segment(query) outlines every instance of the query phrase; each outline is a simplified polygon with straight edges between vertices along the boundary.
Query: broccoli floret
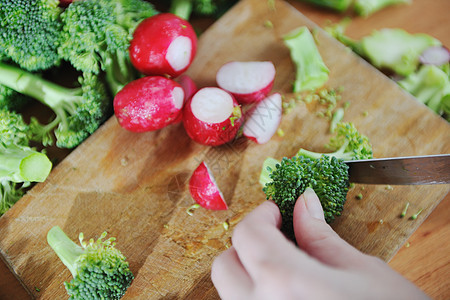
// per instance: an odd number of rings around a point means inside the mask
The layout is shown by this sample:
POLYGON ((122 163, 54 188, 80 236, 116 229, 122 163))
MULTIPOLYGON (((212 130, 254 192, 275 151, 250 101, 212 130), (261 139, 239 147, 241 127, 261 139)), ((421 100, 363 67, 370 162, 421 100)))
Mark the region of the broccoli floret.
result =
POLYGON ((60 42, 62 25, 60 19, 61 10, 58 6, 59 0, 2 0, 0 3, 0 52, 5 56, 0 59, 8 58, 23 68, 29 71, 44 70, 58 64, 60 60, 57 50, 60 42))
POLYGON ((83 233, 78 234, 81 247, 71 240, 59 226, 55 226, 48 231, 47 238, 48 243, 73 276, 73 280, 64 283, 67 292, 71 299, 120 299, 125 293, 134 278, 125 257, 115 246, 115 238, 104 239, 107 233, 103 232, 101 236, 95 241, 92 239, 87 242, 83 241, 83 233))
POLYGON ((354 9, 357 14, 363 16, 368 16, 388 6, 400 4, 404 4, 409 3, 412 1, 410 0, 356 0, 354 4, 354 9))
POLYGON ((348 167, 343 160, 324 155, 317 159, 313 159, 301 156, 297 156, 292 158, 283 158, 270 173, 270 181, 266 183, 263 189, 267 198, 273 200, 279 207, 282 217, 282 230, 289 236, 293 237, 293 230, 292 225, 294 204, 307 187, 312 188, 318 196, 322 205, 326 222, 330 223, 342 212, 349 188, 349 182, 348 167))
POLYGON ((4 109, 14 111, 20 111, 25 105, 29 103, 31 99, 28 97, 15 91, 15 90, 9 88, 3 85, 0 85, 0 109, 4 109))
POLYGON ((296 66, 296 76, 293 88, 294 93, 309 90, 314 90, 322 86, 327 82, 329 74, 329 70, 324 63, 315 43, 315 41, 311 33, 307 27, 302 26, 292 31, 283 37, 285 45, 289 48, 291 57, 296 66))
POLYGON ((335 152, 327 153, 322 153, 310 151, 302 148, 297 153, 298 156, 305 156, 316 160, 325 154, 325 155, 348 161, 349 160, 356 160, 373 158, 373 150, 368 137, 360 133, 356 128, 353 123, 340 122, 336 124, 335 131, 335 136, 332 137, 326 147, 327 148, 335 152))
POLYGON ((42 127, 41 136, 47 136, 48 132, 56 127, 55 134, 57 140, 56 145, 62 148, 72 148, 78 145, 98 128, 111 114, 111 102, 107 94, 106 88, 98 78, 98 77, 90 73, 86 73, 79 78, 80 87, 72 88, 63 87, 17 67, 5 64, 0 62, 0 83, 18 92, 38 100, 52 109, 56 115, 55 119, 51 123, 46 126, 42 127))
POLYGON ((79 71, 97 74, 104 70, 106 74, 106 79, 113 95, 129 82, 137 78, 138 74, 130 62, 128 50, 134 30, 140 21, 157 13, 151 4, 142 0, 82 0, 73 2, 61 15, 63 23, 62 41, 59 50, 59 54, 79 71))
MULTIPOLYGON (((417 100, 426 105, 435 112, 440 115, 445 113, 446 106, 445 102, 450 100, 450 82, 449 75, 439 67, 432 65, 422 65, 418 71, 397 82, 401 87, 414 96, 417 100)), ((447 107, 447 113, 449 112, 447 107)))
POLYGON ((25 122, 20 114, 4 109, 0 109, 0 216, 4 213, 20 199, 31 182, 41 182, 46 179, 52 168, 52 164, 45 154, 37 151, 29 146, 31 130, 25 122))

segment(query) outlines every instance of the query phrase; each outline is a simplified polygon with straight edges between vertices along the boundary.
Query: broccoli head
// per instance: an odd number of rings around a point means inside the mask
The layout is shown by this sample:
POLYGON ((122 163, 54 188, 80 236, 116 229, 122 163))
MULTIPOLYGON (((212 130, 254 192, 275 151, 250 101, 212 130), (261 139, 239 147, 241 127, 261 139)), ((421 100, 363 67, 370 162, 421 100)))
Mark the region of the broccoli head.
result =
POLYGON ((0 109, 0 216, 4 213, 18 201, 24 194, 25 188, 29 186, 31 182, 41 182, 45 180, 51 171, 52 164, 45 154, 37 151, 29 146, 30 141, 30 137, 32 133, 29 126, 25 123, 21 115, 15 112, 4 109, 0 109))
POLYGON ((269 169, 270 175, 270 181, 267 181, 263 189, 267 198, 273 200, 279 207, 282 217, 282 229, 288 236, 293 237, 293 212, 295 204, 300 195, 309 187, 315 191, 319 198, 324 211, 325 220, 329 223, 333 221, 335 217, 340 215, 343 209, 349 187, 349 182, 348 167, 343 160, 333 157, 329 157, 324 155, 317 159, 313 159, 301 156, 296 156, 292 158, 283 158, 280 163, 276 164, 275 169, 269 169))
POLYGON ((314 159, 318 159, 323 155, 332 156, 344 160, 356 160, 373 158, 373 150, 368 137, 360 133, 356 128, 353 123, 338 122, 334 130, 335 134, 325 146, 333 152, 327 153, 322 153, 310 151, 302 148, 297 153, 298 156, 305 156, 314 159))
POLYGON ((99 77, 91 73, 86 73, 78 79, 80 86, 69 88, 63 87, 17 67, 0 62, 0 83, 14 90, 37 100, 51 108, 57 117, 48 125, 40 127, 40 133, 36 121, 32 122, 35 134, 41 136, 43 140, 48 140, 49 133, 55 128, 56 142, 57 146, 63 148, 72 148, 78 145, 98 128, 111 114, 111 102, 108 96, 105 85, 100 81, 99 77))
POLYGON ((62 24, 60 18, 61 9, 58 7, 59 0, 2 0, 0 3, 0 18, 1 22, 0 31, 0 51, 3 55, 2 60, 10 59, 21 67, 29 71, 44 70, 56 65, 61 61, 57 51, 60 41, 62 24))
POLYGON ((105 231, 95 242, 92 238, 89 242, 83 241, 83 233, 79 234, 80 246, 70 239, 59 226, 55 226, 48 231, 47 238, 48 243, 71 273, 73 277, 72 281, 64 283, 67 292, 70 296, 70 299, 120 299, 125 293, 134 278, 125 257, 115 246, 115 238, 104 239, 107 233, 105 231))
POLYGON ((152 16, 157 13, 151 4, 142 0, 83 0, 74 2, 60 15, 63 23, 62 40, 59 50, 59 54, 79 71, 98 74, 103 70, 106 74, 106 78, 113 94, 117 93, 124 85, 136 78, 137 74, 130 61, 128 51, 129 46, 135 27, 145 18, 152 16))
POLYGON ((22 109, 27 104, 30 102, 30 98, 24 95, 17 92, 16 91, 5 86, 0 84, 0 109, 5 109, 14 111, 18 111, 22 109))

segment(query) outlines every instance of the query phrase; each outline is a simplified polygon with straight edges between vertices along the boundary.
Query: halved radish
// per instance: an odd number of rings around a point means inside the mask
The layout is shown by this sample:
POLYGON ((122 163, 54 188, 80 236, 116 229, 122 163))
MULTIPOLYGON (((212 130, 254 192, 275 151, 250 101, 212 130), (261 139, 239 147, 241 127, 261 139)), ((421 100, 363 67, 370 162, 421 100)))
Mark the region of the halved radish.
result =
MULTIPOLYGON (((190 97, 198 91, 198 89, 194 81, 188 75, 182 74, 182 75, 175 79, 175 81, 179 83, 183 89, 184 91, 184 104, 188 101, 190 97)), ((184 113, 180 113, 179 117, 173 122, 176 123, 182 122, 183 114, 184 113)))
POLYGON ((197 91, 187 102, 183 111, 183 124, 188 135, 195 141, 201 144, 213 146, 221 145, 234 139, 243 121, 242 112, 238 103, 231 94, 217 87, 206 87, 197 91))
POLYGON ((275 93, 267 97, 257 104, 249 112, 243 128, 243 135, 259 144, 267 143, 275 133, 281 121, 282 113, 282 99, 280 93, 275 93))
POLYGON ((127 130, 135 132, 142 132, 160 129, 172 123, 178 118, 182 111, 184 100, 184 92, 182 87, 173 80, 160 76, 148 76, 133 81, 128 84, 120 91, 116 95, 113 102, 115 115, 120 125, 127 130))
POLYGON ((189 188, 191 195, 196 202, 201 206, 207 209, 216 210, 225 210, 228 208, 223 196, 223 195, 219 189, 213 176, 205 162, 202 162, 196 169, 193 173, 190 179, 189 184, 189 188))
POLYGON ((187 70, 195 56, 197 45, 197 37, 195 32, 189 22, 171 13, 161 13, 143 20, 135 30, 131 41, 129 50, 131 61, 135 68, 144 74, 149 75, 167 75, 175 78, 187 70))
POLYGON ((258 102, 265 98, 272 88, 274 82, 276 70, 273 63, 269 61, 250 61, 246 62, 238 61, 233 61, 223 65, 218 71, 216 75, 216 81, 218 86, 232 94, 240 104, 245 104, 258 102))

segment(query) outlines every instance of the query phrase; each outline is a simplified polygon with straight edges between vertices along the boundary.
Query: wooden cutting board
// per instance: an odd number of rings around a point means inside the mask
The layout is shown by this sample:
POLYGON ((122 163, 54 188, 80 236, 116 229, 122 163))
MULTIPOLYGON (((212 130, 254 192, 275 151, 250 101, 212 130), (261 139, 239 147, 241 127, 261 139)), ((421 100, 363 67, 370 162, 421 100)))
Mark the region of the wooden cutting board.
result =
MULTIPOLYGON (((218 299, 217 294, 210 280, 210 266, 215 256, 229 246, 233 227, 250 211, 265 199, 258 182, 262 161, 268 156, 279 158, 292 155, 301 147, 324 152, 323 146, 328 140, 328 121, 316 116, 312 109, 300 104, 293 111, 283 116, 281 127, 285 133, 284 137, 275 136, 268 144, 259 145, 241 138, 230 144, 214 148, 203 146, 190 141, 180 123, 156 132, 138 134, 124 131, 113 117, 55 168, 46 182, 37 185, 7 213, 0 218, 0 251, 4 259, 34 297, 42 299, 63 299, 67 297, 62 283, 72 277, 47 244, 46 233, 53 225, 59 225, 75 241, 81 231, 87 237, 97 237, 105 230, 117 239, 117 246, 129 260, 131 269, 136 277, 125 298, 130 299, 218 299), (229 204, 228 211, 210 211, 200 208, 191 215, 185 212, 193 203, 186 184, 193 170, 203 159, 209 164, 229 204), (223 225, 224 221, 231 225, 227 231, 223 225)), ((449 124, 400 89, 390 80, 320 30, 316 33, 319 49, 330 72, 329 88, 344 87, 343 99, 351 102, 343 120, 354 122, 358 129, 369 137, 374 147, 374 155, 378 157, 450 153, 449 124)), ((272 60, 278 70, 274 90, 288 95, 294 76, 294 67, 281 37, 294 28, 305 25, 312 29, 317 26, 284 1, 275 1, 275 10, 266 1, 243 0, 202 35, 196 59, 188 72, 200 87, 214 85, 215 73, 222 64, 231 60, 272 60), (268 19, 273 23, 273 29, 264 25, 268 19)), ((359 249, 388 261, 447 193, 450 185, 422 186, 398 186, 388 189, 384 186, 358 185, 350 191, 343 215, 331 225, 345 239, 359 249), (398 217, 406 202, 410 202, 409 213, 424 209, 416 221, 398 217), (360 193, 365 196, 358 201, 355 196, 360 193)))

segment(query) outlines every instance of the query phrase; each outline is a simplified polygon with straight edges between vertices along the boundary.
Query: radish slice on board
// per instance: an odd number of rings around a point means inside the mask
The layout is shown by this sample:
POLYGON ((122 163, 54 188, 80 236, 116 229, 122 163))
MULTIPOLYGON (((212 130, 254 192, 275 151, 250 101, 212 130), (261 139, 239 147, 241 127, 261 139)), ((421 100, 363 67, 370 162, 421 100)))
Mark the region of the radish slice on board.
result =
POLYGON ((267 143, 275 133, 281 121, 282 113, 282 99, 280 93, 275 93, 267 97, 257 104, 248 113, 243 129, 243 135, 259 144, 267 143))
MULTIPOLYGON (((184 93, 184 101, 183 105, 188 101, 190 97, 198 91, 198 89, 194 81, 188 75, 182 74, 182 75, 175 79, 175 81, 179 83, 183 89, 184 93)), ((181 112, 179 116, 174 122, 174 123, 178 123, 182 122, 183 116, 181 112)))
POLYGON ((142 132, 160 129, 176 121, 179 117, 182 111, 184 100, 184 92, 182 87, 173 80, 160 76, 148 76, 133 81, 129 83, 120 91, 116 95, 113 102, 115 115, 121 127, 134 132, 142 132))
POLYGON ((420 62, 423 64, 433 65, 438 66, 444 65, 450 61, 450 51, 446 48, 443 46, 433 46, 428 48, 421 54, 420 58, 420 62))
POLYGON ((191 195, 196 202, 201 206, 207 209, 216 210, 225 210, 228 208, 223 196, 217 185, 215 180, 205 162, 202 162, 196 169, 193 173, 190 179, 189 184, 189 188, 191 195))
POLYGON ((273 63, 269 61, 251 61, 247 62, 233 61, 223 65, 218 71, 216 75, 216 81, 218 86, 232 94, 240 104, 245 104, 258 102, 265 98, 272 88, 274 81, 276 72, 273 63))
POLYGON ((205 87, 196 92, 189 100, 186 104, 183 111, 183 125, 188 135, 195 141, 201 144, 213 146, 221 145, 234 139, 243 121, 242 112, 240 106, 231 94, 217 87, 205 87))
POLYGON ((171 13, 161 13, 143 20, 135 30, 131 41, 129 50, 131 62, 135 68, 144 74, 149 75, 167 75, 173 77, 177 77, 187 70, 195 57, 197 45, 197 37, 195 32, 189 22, 171 13))

